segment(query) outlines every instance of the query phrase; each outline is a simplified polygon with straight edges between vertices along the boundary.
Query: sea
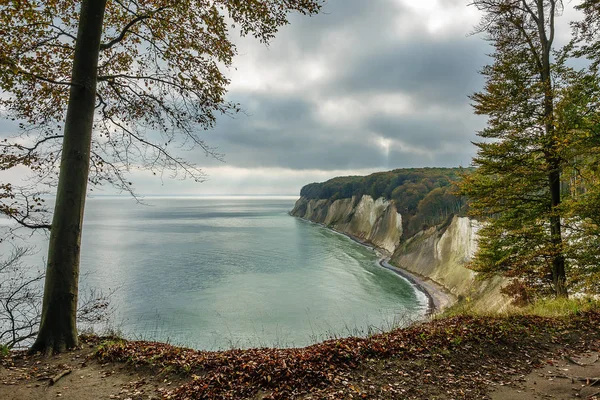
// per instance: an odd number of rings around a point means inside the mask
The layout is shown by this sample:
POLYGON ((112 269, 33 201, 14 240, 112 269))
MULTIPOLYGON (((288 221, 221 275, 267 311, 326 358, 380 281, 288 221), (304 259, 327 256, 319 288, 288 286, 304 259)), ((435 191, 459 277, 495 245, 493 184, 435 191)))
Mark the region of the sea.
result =
MULTIPOLYGON (((140 203, 128 197, 97 196, 87 199, 81 251, 81 290, 110 294, 111 320, 91 327, 97 332, 112 331, 131 339, 161 341, 202 350, 260 347, 299 347, 329 339, 350 336, 365 336, 407 325, 424 317, 427 309, 427 298, 403 278, 379 265, 380 256, 373 250, 322 226, 288 215, 297 197, 286 196, 146 197, 140 203)), ((28 240, 37 247, 38 265, 42 266, 47 249, 46 237, 34 236, 28 240)))

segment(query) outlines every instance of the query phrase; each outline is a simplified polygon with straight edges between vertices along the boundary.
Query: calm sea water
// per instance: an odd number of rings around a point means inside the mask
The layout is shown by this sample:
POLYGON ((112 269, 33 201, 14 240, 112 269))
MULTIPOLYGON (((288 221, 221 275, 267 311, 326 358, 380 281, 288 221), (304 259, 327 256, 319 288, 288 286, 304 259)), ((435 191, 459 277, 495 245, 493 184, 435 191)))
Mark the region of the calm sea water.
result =
POLYGON ((364 334, 406 323, 423 315, 427 304, 424 296, 396 274, 380 267, 374 252, 337 233, 288 215, 294 204, 295 198, 146 198, 147 205, 140 205, 127 198, 90 198, 87 204, 82 246, 81 267, 87 285, 105 290, 117 289, 111 300, 117 310, 113 322, 127 337, 166 341, 201 349, 224 349, 234 347, 277 346, 302 346, 331 337, 364 334))

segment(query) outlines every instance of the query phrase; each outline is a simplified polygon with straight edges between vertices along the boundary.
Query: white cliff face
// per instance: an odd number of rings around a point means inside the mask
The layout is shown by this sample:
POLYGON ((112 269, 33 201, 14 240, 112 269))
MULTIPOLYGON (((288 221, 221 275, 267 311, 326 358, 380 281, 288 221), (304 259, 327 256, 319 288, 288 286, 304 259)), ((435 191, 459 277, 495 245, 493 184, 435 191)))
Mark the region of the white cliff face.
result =
POLYGON ((353 199, 341 199, 335 201, 331 203, 328 209, 326 217, 323 223, 328 226, 334 224, 339 221, 343 220, 351 212, 352 208, 353 199))
POLYGON ((469 246, 469 260, 471 260, 474 256, 478 248, 478 244, 479 232, 482 226, 482 223, 476 220, 471 220, 471 234, 469 246))
POLYGON ((392 261, 399 266, 410 271, 429 278, 440 284, 456 296, 467 299, 474 308, 488 311, 501 310, 510 303, 510 299, 501 294, 500 290, 506 282, 502 277, 485 280, 477 279, 477 273, 466 267, 473 257, 477 249, 477 234, 481 226, 480 222, 464 217, 454 217, 450 224, 443 230, 439 231, 435 228, 431 228, 414 236, 405 242, 402 248, 394 254, 392 261))
POLYGON ((402 216, 397 210, 393 202, 380 198, 375 200, 365 195, 358 202, 355 196, 351 199, 325 200, 309 200, 302 198, 298 200, 291 214, 315 222, 322 223, 334 229, 361 239, 387 251, 392 255, 391 262, 396 265, 409 271, 431 279, 445 288, 456 296, 474 300, 476 308, 488 310, 498 310, 507 306, 510 300, 499 292, 505 282, 503 278, 496 278, 484 281, 477 279, 476 273, 466 267, 473 257, 477 249, 477 235, 481 226, 480 222, 464 217, 456 217, 443 229, 435 227, 422 231, 401 243, 402 233, 402 216))
POLYGON ((359 202, 355 196, 351 199, 339 199, 334 201, 309 199, 300 198, 291 214, 315 222, 322 223, 334 229, 351 235, 370 243, 387 251, 392 254, 398 245, 402 234, 402 220, 393 202, 381 198, 374 200, 371 196, 363 195, 359 202))
POLYGON ((378 198, 375 202, 372 197, 367 195, 364 195, 355 210, 355 214, 357 219, 366 227, 374 227, 377 221, 381 217, 383 213, 391 204, 390 202, 382 198, 378 198))
POLYGON ((470 262, 477 249, 477 240, 478 222, 466 217, 455 217, 451 224, 438 241, 436 245, 436 259, 443 260, 449 253, 466 263, 470 262), (445 248, 449 246, 449 250, 445 248))

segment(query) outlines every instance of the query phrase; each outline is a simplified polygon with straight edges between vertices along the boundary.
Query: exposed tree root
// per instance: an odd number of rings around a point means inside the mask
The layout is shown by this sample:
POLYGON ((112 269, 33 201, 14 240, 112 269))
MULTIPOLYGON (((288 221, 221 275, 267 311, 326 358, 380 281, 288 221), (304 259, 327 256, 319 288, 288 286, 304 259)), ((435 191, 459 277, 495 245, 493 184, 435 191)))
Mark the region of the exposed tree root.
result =
POLYGON ((556 378, 569 379, 573 382, 571 383, 580 382, 585 382, 587 386, 600 386, 600 377, 587 377, 573 376, 573 377, 561 374, 558 375, 549 375, 549 377, 556 378))
POLYGON ((72 371, 71 369, 67 369, 62 371, 53 377, 49 379, 49 386, 52 386, 62 378, 67 375, 71 373, 72 371))
POLYGON ((595 360, 589 363, 581 363, 575 360, 569 356, 564 356, 564 359, 569 362, 576 365, 581 366, 583 367, 592 365, 596 363, 598 361, 599 357, 597 354, 595 360))

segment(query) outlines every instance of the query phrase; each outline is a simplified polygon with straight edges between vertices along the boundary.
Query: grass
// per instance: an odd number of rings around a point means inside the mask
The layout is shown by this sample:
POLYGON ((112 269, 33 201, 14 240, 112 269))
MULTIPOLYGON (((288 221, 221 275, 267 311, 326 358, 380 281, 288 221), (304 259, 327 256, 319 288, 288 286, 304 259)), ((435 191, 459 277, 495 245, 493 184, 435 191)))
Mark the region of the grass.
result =
POLYGON ((0 359, 4 358, 10 355, 10 353, 11 349, 8 346, 4 345, 0 345, 0 359))
POLYGON ((499 312, 493 311, 483 311, 473 307, 467 300, 463 300, 441 313, 435 318, 445 318, 457 316, 497 316, 501 315, 508 316, 514 315, 533 316, 552 318, 568 317, 581 314, 581 313, 600 309, 600 299, 596 299, 591 297, 584 297, 580 298, 556 299, 538 299, 533 303, 523 307, 509 306, 504 310, 499 312))
POLYGON ((576 315, 589 311, 600 309, 600 300, 589 297, 583 298, 557 299, 542 299, 535 302, 535 303, 525 307, 520 311, 524 314, 546 317, 562 317, 576 315))

